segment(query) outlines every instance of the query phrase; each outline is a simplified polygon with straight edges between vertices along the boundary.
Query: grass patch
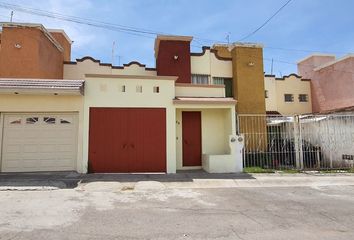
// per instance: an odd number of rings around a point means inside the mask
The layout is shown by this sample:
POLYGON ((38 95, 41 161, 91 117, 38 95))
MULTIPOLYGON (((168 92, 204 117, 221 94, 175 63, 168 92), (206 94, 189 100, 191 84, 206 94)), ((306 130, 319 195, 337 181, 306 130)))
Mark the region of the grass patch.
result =
POLYGON ((301 170, 293 169, 284 169, 286 170, 281 170, 280 172, 285 173, 294 174, 303 172, 301 170))
POLYGON ((266 169, 259 167, 247 167, 246 169, 245 167, 243 171, 246 173, 274 173, 276 172, 272 169, 266 169))

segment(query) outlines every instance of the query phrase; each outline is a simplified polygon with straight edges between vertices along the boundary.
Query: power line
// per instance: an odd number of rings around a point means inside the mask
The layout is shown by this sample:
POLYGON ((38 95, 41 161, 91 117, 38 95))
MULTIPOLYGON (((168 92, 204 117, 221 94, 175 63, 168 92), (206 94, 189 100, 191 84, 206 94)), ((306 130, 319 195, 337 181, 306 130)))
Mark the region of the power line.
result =
MULTIPOLYGON (((59 20, 73 22, 79 24, 91 26, 118 32, 126 33, 132 35, 153 39, 156 35, 161 34, 173 35, 173 34, 161 32, 153 30, 148 29, 122 25, 118 24, 114 24, 109 22, 99 21, 86 18, 79 17, 61 14, 60 13, 50 12, 34 8, 24 7, 14 4, 5 3, 0 1, 0 8, 15 10, 29 14, 45 17, 57 19, 59 20)), ((202 42, 223 43, 227 44, 227 42, 214 39, 210 39, 194 36, 194 41, 201 46, 191 45, 198 48, 202 48, 203 45, 202 42)), ((294 49, 281 48, 271 47, 263 47, 266 49, 273 49, 285 51, 308 52, 315 52, 332 53, 327 51, 310 50, 294 49)), ((293 0, 289 0, 288 2, 284 4, 282 8, 277 11, 278 12, 293 0)), ((271 18, 266 21, 269 22, 276 14, 274 14, 271 18)), ((331 52, 334 53, 345 53, 343 52, 331 52)))
MULTIPOLYGON (((61 14, 60 13, 50 12, 34 8, 24 7, 14 4, 5 3, 0 1, 0 8, 15 10, 26 13, 34 15, 52 18, 65 21, 73 22, 79 24, 91 26, 118 32, 126 33, 132 35, 153 39, 159 34, 165 34, 172 35, 174 34, 165 33, 148 29, 122 25, 102 21, 98 21, 86 18, 79 17, 61 14)), ((266 49, 272 49, 285 51, 306 52, 311 52, 334 53, 338 53, 342 54, 347 52, 333 52, 313 50, 293 49, 284 48, 276 47, 263 47, 266 49)), ((228 43, 226 42, 217 40, 198 37, 194 35, 194 41, 201 46, 191 45, 197 48, 202 48, 203 45, 201 41, 207 42, 220 43, 228 43)), ((284 8, 293 0, 288 0, 284 5, 263 24, 258 28, 247 36, 244 39, 250 36, 255 33, 263 27, 273 18, 284 8)))
POLYGON ((292 0, 289 0, 280 8, 269 18, 260 26, 252 32, 247 35, 239 40, 237 41, 243 41, 256 33, 260 30, 269 22, 280 12, 281 12, 281 10, 285 8, 292 0))
POLYGON ((349 52, 332 51, 334 52, 326 51, 319 50, 317 49, 318 50, 302 49, 298 49, 286 48, 266 46, 266 47, 263 48, 268 49, 279 50, 286 51, 303 52, 311 53, 318 52, 328 54, 332 54, 336 53, 341 54, 345 54, 349 52))
POLYGON ((34 15, 46 17, 57 19, 70 22, 79 23, 77 24, 87 25, 95 27, 102 28, 114 31, 127 33, 129 34, 141 36, 148 37, 148 35, 156 35, 161 33, 145 29, 136 28, 127 26, 109 23, 110 22, 97 21, 89 19, 72 16, 62 14, 58 13, 50 12, 38 9, 30 8, 26 7, 22 7, 18 5, 0 2, 0 8, 10 9, 34 15))

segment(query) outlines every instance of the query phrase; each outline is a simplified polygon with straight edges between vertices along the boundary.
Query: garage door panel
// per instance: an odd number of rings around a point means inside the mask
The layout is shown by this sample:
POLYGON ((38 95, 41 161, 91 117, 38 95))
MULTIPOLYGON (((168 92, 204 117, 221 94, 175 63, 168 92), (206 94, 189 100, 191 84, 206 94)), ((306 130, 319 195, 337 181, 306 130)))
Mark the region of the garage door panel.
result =
POLYGON ((38 145, 30 144, 25 144, 27 145, 23 145, 23 152, 26 153, 34 153, 38 152, 38 147, 39 149, 38 145))
POLYGON ((4 119, 2 162, 2 172, 9 172, 42 171, 54 171, 75 170, 75 166, 77 154, 77 114, 73 113, 58 113, 54 114, 40 113, 35 113, 31 114, 5 114, 4 119), (68 123, 62 124, 60 119, 69 119, 68 123))
POLYGON ((89 153, 89 160, 92 172, 166 172, 166 116, 165 109, 118 108, 90 108, 90 115, 89 153), (154 127, 149 131, 152 123, 154 123, 154 127))

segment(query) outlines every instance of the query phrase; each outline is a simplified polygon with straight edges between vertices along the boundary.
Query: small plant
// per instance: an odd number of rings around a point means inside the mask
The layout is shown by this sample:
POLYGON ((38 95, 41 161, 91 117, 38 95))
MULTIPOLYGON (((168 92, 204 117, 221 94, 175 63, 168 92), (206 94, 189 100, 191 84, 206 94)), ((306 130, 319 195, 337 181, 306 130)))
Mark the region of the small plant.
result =
POLYGON ((259 167, 247 167, 246 169, 245 167, 243 171, 246 173, 274 173, 276 172, 272 169, 267 169, 259 167))

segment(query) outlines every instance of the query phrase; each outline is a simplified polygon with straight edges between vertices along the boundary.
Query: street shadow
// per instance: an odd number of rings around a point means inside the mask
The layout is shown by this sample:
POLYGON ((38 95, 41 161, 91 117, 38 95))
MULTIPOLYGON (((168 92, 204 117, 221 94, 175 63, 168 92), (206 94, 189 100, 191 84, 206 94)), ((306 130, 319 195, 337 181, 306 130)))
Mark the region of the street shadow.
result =
POLYGON ((82 174, 74 172, 29 172, 25 173, 0 173, 0 190, 29 190, 52 189, 72 189, 77 187, 82 178, 82 174))
POLYGON ((178 171, 174 174, 165 174, 161 173, 143 174, 136 173, 128 174, 101 174, 93 173, 84 175, 82 179, 82 183, 85 183, 99 181, 107 181, 130 182, 148 181, 169 182, 192 182, 197 179, 213 180, 234 179, 256 179, 252 175, 245 173, 208 173, 204 171, 200 170, 196 171, 192 170, 193 171, 178 171))
POLYGON ((173 174, 154 173, 148 174, 135 173, 123 174, 110 173, 106 174, 97 173, 81 174, 74 172, 64 172, 18 173, 0 173, 0 189, 4 190, 28 189, 36 188, 72 189, 77 187, 80 183, 103 182, 131 182, 133 183, 143 181, 174 182, 192 182, 197 179, 213 180, 234 179, 255 179, 252 175, 245 173, 227 173, 223 174, 215 173, 208 173, 201 170, 193 171, 178 171, 177 173, 173 174))

